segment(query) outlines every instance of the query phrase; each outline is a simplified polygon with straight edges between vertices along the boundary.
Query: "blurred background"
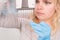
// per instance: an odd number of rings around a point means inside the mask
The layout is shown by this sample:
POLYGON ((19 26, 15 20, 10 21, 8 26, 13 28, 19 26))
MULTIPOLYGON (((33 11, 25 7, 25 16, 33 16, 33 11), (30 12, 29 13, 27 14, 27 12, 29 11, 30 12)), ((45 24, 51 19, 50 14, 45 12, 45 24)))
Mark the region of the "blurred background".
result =
POLYGON ((4 14, 10 13, 14 14, 18 14, 22 16, 25 16, 25 18, 27 14, 28 15, 33 12, 33 10, 35 7, 35 0, 7 0, 7 2, 3 5, 5 5, 3 11, 4 14))
POLYGON ((35 7, 35 0, 16 0, 16 8, 18 13, 21 18, 21 16, 24 17, 28 17, 32 14, 33 10, 35 7))
POLYGON ((21 13, 21 12, 25 13, 25 12, 28 13, 29 12, 29 13, 33 11, 33 9, 35 8, 35 0, 8 0, 7 3, 5 3, 5 9, 6 9, 6 5, 9 13, 15 13, 18 12, 18 13, 21 13), (29 12, 29 11, 31 11, 29 12), (27 11, 27 12, 26 11, 27 11))
POLYGON ((28 17, 32 14, 30 13, 33 13, 33 9, 35 8, 35 0, 0 0, 0 40, 20 40, 20 28, 19 30, 20 25, 18 21, 16 18, 20 17, 19 18, 21 17, 26 18, 30 18, 28 17), (16 14, 16 15, 15 16, 15 14, 16 14), (17 16, 18 16, 19 17, 17 17, 17 16), (15 27, 15 28, 14 29, 14 27, 15 27), (17 28, 18 27, 18 30, 17 28), (19 25, 18 25, 18 24, 19 24, 19 25))

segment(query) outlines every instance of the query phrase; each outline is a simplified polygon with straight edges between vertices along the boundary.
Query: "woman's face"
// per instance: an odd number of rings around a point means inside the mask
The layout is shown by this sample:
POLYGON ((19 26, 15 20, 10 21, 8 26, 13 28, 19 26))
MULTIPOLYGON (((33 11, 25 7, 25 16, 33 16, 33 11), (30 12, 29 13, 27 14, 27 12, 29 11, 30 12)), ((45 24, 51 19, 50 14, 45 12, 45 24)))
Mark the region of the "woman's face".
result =
POLYGON ((52 17, 55 11, 55 2, 54 2, 51 0, 36 0, 36 5, 34 11, 36 13, 34 13, 36 17, 40 20, 44 20, 48 19, 52 17))

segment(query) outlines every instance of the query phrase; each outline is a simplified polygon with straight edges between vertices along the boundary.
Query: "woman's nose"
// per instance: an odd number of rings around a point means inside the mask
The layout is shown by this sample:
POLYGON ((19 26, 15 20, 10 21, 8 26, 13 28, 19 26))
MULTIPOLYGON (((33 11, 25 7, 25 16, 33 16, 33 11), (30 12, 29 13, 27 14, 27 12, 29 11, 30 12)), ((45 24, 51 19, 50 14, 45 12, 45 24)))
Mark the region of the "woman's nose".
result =
POLYGON ((42 3, 38 3, 37 6, 37 7, 38 10, 42 10, 43 8, 43 4, 42 3))

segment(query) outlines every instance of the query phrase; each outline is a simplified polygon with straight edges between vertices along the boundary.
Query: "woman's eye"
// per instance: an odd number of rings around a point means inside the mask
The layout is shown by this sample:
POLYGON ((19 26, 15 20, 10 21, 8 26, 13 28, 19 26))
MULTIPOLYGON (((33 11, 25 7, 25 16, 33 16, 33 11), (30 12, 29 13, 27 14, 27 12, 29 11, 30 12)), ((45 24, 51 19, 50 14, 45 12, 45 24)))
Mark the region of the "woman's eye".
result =
POLYGON ((45 4, 51 4, 51 2, 47 2, 46 0, 45 4))
POLYGON ((40 3, 38 2, 40 1, 36 0, 36 3, 40 3))

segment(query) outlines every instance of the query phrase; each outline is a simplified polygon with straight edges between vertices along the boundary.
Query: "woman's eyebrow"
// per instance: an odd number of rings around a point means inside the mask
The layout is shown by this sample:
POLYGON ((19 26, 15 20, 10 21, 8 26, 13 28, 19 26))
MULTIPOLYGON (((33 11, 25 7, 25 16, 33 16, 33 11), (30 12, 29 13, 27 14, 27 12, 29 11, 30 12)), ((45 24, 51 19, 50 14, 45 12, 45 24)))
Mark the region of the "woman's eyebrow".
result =
POLYGON ((42 0, 45 1, 50 1, 51 3, 51 0, 42 0))
POLYGON ((43 0, 44 2, 49 0, 43 0))

